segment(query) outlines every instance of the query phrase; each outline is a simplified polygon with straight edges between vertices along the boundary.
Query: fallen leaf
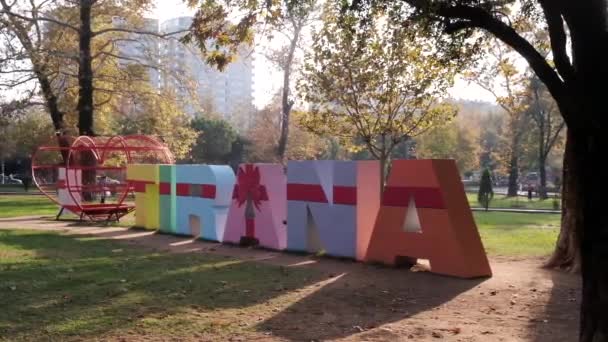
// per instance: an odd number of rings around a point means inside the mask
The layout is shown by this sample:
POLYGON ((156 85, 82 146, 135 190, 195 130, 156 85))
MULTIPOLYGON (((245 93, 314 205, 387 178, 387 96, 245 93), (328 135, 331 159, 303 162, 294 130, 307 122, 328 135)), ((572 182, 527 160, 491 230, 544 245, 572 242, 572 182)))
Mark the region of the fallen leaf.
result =
POLYGON ((461 333, 461 328, 457 327, 452 327, 454 328, 444 329, 440 329, 443 331, 451 332, 452 334, 456 335, 461 333))

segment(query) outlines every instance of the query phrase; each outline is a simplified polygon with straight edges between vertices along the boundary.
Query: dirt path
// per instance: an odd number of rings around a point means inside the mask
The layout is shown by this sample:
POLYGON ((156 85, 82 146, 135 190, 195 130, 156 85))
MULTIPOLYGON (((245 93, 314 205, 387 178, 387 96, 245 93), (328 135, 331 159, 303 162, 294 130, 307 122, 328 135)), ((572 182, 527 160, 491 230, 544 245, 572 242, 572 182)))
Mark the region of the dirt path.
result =
MULTIPOLYGON (((69 235, 89 235, 104 239, 113 239, 129 245, 174 253, 204 253, 230 256, 243 260, 267 263, 284 267, 299 267, 315 269, 327 279, 297 290, 299 299, 287 308, 269 313, 248 336, 233 336, 232 341, 312 341, 331 340, 354 341, 542 341, 552 342, 577 340, 580 284, 579 277, 540 269, 541 259, 490 258, 494 276, 487 279, 465 280, 435 275, 425 272, 411 272, 401 269, 386 268, 339 260, 325 259, 269 251, 235 247, 142 231, 120 228, 83 226, 77 223, 49 221, 34 217, 0 219, 0 229, 33 229, 50 230, 69 235)), ((135 336, 127 340, 154 340, 154 336, 135 336)), ((192 339, 214 341, 213 336, 200 335, 192 339)))

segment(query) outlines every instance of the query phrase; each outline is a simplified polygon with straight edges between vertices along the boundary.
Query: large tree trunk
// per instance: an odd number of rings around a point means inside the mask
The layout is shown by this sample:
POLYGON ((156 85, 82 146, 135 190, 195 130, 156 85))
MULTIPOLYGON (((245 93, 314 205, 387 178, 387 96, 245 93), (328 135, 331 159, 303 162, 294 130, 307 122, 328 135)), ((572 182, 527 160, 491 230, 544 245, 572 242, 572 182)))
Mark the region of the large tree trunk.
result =
POLYGON ((45 71, 41 70, 41 68, 35 65, 34 70, 40 85, 41 92, 45 100, 45 104, 47 109, 50 114, 55 132, 58 146, 61 148, 60 152, 62 156, 63 162, 67 166, 70 143, 69 139, 66 135, 64 124, 64 113, 59 109, 58 99, 53 90, 51 82, 45 71))
POLYGON ((78 72, 79 90, 79 97, 77 107, 79 118, 78 126, 80 135, 94 135, 93 130, 93 72, 92 67, 91 44, 92 37, 91 26, 91 18, 92 0, 80 0, 80 16, 79 49, 79 68, 78 72))
POLYGON ((518 166, 519 168, 518 161, 518 152, 515 146, 512 146, 512 152, 509 164, 508 188, 507 196, 512 197, 518 195, 518 177, 519 179, 518 170, 518 166))
MULTIPOLYGON (((539 149, 538 153, 539 171, 540 182, 538 191, 539 197, 541 200, 547 199, 546 180, 546 157, 548 153, 545 150, 549 148, 545 143, 545 129, 544 125, 545 121, 544 114, 539 114, 542 116, 539 120, 539 149)), ((538 96, 537 101, 538 103, 538 96)))
POLYGON ((572 272, 576 272, 580 271, 580 246, 577 231, 577 218, 576 214, 577 200, 576 194, 577 184, 577 176, 581 174, 577 167, 573 142, 570 131, 568 131, 563 163, 562 186, 562 212, 561 227, 554 252, 548 261, 545 266, 549 268, 554 268, 563 269, 572 272))
POLYGON ((539 196, 539 198, 543 200, 548 198, 547 191, 546 167, 546 160, 542 155, 539 159, 539 174, 540 180, 538 192, 539 196))
POLYGON ((383 191, 384 193, 384 188, 386 183, 387 171, 388 158, 386 155, 382 155, 379 159, 380 175, 380 196, 382 197, 383 191))
MULTIPOLYGON (((94 136, 93 123, 93 76, 91 46, 92 35, 91 24, 91 13, 93 0, 80 0, 79 64, 78 78, 79 84, 79 98, 77 103, 79 135, 94 136)), ((98 163, 93 150, 84 150, 80 152, 80 166, 87 167, 82 173, 82 183, 83 187, 95 187, 97 184, 97 176, 96 171, 93 167, 98 163)), ((92 201, 96 200, 96 191, 84 188, 82 195, 84 200, 88 201, 92 201)))
POLYGON ((577 172, 576 183, 577 188, 574 192, 578 199, 574 207, 576 219, 576 230, 580 232, 581 260, 581 267, 583 283, 580 330, 580 342, 593 342, 608 341, 608 315, 605 311, 608 307, 608 210, 606 210, 606 193, 608 193, 608 184, 603 177, 605 173, 599 170, 605 170, 604 162, 605 154, 608 149, 608 139, 602 134, 591 135, 586 133, 573 136, 573 141, 575 154, 573 159, 575 163, 577 172))

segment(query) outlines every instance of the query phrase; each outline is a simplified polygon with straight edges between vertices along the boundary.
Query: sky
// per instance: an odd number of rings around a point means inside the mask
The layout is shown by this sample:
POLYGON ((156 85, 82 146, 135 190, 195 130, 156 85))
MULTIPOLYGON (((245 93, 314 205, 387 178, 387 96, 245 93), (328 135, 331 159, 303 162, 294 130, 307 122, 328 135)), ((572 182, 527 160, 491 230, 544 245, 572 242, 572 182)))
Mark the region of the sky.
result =
MULTIPOLYGON (((275 93, 279 90, 282 83, 281 73, 270 64, 260 52, 265 48, 270 48, 277 44, 270 43, 270 46, 258 46, 254 54, 254 104, 257 108, 261 108, 268 104, 275 93)), ((495 102, 492 95, 477 85, 457 78, 454 87, 449 90, 450 95, 454 98, 492 102, 495 102)), ((175 17, 192 15, 194 11, 187 8, 183 0, 156 0, 156 10, 149 16, 159 19, 161 22, 175 17)))

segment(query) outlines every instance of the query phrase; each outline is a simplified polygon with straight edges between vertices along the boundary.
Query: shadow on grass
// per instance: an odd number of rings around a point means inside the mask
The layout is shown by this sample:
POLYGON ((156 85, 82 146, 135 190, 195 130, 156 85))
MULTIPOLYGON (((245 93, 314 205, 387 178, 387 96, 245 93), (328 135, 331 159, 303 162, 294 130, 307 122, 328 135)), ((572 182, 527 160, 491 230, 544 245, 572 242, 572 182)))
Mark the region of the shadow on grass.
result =
MULTIPOLYGON (((159 239, 153 233, 144 231, 109 230, 93 237, 70 237, 30 231, 0 231, 0 339, 15 340, 63 339, 73 337, 98 336, 133 329, 149 336, 192 336, 205 331, 222 341, 222 334, 242 334, 245 328, 237 328, 236 316, 247 310, 248 325, 259 331, 266 331, 289 340, 331 339, 353 335, 369 328, 403 319, 420 312, 435 308, 479 284, 482 280, 464 280, 333 260, 327 260, 312 266, 293 262, 304 258, 275 253, 253 251, 234 247, 235 255, 275 255, 274 265, 255 263, 227 257, 197 253, 165 253, 97 239, 119 237, 148 246, 155 245, 147 239, 159 239), (281 310, 271 310, 267 305, 270 300, 277 300, 281 310)), ((162 242, 176 246, 156 246, 157 250, 183 247, 188 239, 168 237, 162 242)), ((186 252, 203 250, 212 246, 224 249, 232 247, 197 242, 181 249, 186 252)))
POLYGON ((242 262, 231 258, 215 257, 192 254, 168 254, 121 249, 122 245, 108 242, 77 239, 46 233, 0 231, 0 245, 4 249, 0 264, 0 336, 10 340, 22 338, 37 340, 45 336, 60 338, 73 335, 85 336, 101 334, 130 324, 134 321, 142 319, 161 319, 189 310, 204 312, 218 309, 245 307, 260 303, 280 294, 283 288, 295 288, 315 280, 314 273, 242 262))

